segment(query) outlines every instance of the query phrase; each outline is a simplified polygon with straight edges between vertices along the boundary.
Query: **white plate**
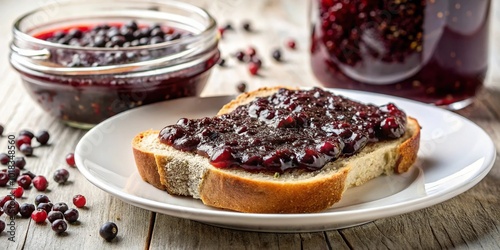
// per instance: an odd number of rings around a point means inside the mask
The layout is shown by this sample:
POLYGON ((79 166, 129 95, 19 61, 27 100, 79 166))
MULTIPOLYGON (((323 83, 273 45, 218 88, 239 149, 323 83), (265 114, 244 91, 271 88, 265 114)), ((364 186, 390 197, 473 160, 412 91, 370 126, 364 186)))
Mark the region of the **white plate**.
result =
POLYGON ((421 144, 417 162, 413 170, 402 175, 382 176, 363 185, 346 191, 343 199, 333 207, 320 213, 298 214, 252 214, 235 212, 212 208, 204 205, 200 201, 191 198, 172 196, 142 181, 136 169, 131 147, 131 140, 138 132, 149 129, 161 129, 166 125, 174 123, 181 117, 194 118, 214 115, 221 106, 229 101, 232 97, 191 98, 181 99, 145 106, 122 113, 103 122, 89 131, 78 144, 75 152, 77 165, 83 175, 96 186, 128 203, 148 210, 229 228, 257 231, 288 232, 318 231, 343 228, 358 225, 381 218, 398 215, 431 206, 451 198, 471 188, 487 174, 493 165, 496 155, 493 142, 483 130, 468 120, 449 111, 408 100, 376 94, 342 90, 335 90, 335 92, 366 103, 382 104, 394 102, 409 114, 417 118, 422 125, 421 144))

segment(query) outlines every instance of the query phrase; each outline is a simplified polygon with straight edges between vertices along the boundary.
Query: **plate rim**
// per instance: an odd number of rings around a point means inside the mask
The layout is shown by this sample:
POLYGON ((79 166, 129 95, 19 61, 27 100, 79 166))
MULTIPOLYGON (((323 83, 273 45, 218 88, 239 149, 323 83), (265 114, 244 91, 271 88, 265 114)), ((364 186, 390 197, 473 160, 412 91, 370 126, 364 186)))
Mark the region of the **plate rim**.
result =
MULTIPOLYGON (((165 103, 186 101, 190 99, 198 99, 203 100, 225 98, 231 98, 235 96, 191 97, 147 105, 123 112, 104 121, 87 132, 78 143, 75 152, 75 158, 77 167, 87 180, 102 190, 130 204, 144 209, 177 217, 191 219, 223 227, 234 228, 253 231, 280 232, 291 232, 287 230, 279 229, 287 224, 293 224, 291 219, 301 218, 306 219, 322 219, 326 223, 333 218, 341 218, 348 215, 357 217, 357 221, 369 221, 404 214, 438 204, 454 197, 470 189, 483 179, 490 171, 496 159, 496 148, 490 136, 478 125, 466 118, 456 113, 412 100, 386 95, 354 90, 324 88, 342 96, 346 94, 375 95, 382 98, 411 103, 430 109, 438 109, 437 112, 446 112, 459 118, 482 133, 488 140, 488 145, 482 156, 485 160, 481 166, 482 170, 477 173, 458 189, 454 189, 438 192, 413 199, 379 207, 352 210, 297 214, 271 214, 243 213, 226 210, 201 209, 174 204, 170 204, 145 198, 119 190, 95 177, 86 167, 80 153, 82 143, 96 130, 123 117, 128 115, 132 112, 138 112, 142 109, 153 108, 157 106, 170 105, 165 103), (225 223, 211 223, 222 217, 232 219, 254 220, 259 219, 264 221, 272 219, 272 224, 267 223, 261 224, 262 228, 244 227, 235 227, 225 223), (277 221, 285 224, 273 226, 277 221), (198 218, 205 215, 206 219, 198 218)), ((327 230, 321 227, 316 230, 310 228, 303 230, 292 230, 295 231, 305 231, 309 232, 327 230)), ((368 103, 366 100, 361 102, 368 103)))

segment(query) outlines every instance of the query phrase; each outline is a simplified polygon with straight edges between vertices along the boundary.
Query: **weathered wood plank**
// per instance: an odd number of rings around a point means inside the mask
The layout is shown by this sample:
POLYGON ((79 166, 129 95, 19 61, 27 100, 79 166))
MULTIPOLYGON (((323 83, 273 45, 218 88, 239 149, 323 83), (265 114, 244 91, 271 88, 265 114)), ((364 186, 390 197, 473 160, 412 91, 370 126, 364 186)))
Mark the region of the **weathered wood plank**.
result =
MULTIPOLYGON (((177 218, 170 216, 161 214, 157 214, 152 237, 151 245, 151 249, 163 249, 167 247, 170 249, 298 249, 305 243, 311 243, 315 244, 318 240, 308 236, 304 238, 296 234, 279 234, 271 233, 249 232, 222 228, 190 220, 177 218)), ((324 239, 319 239, 320 244, 325 244, 324 239)))

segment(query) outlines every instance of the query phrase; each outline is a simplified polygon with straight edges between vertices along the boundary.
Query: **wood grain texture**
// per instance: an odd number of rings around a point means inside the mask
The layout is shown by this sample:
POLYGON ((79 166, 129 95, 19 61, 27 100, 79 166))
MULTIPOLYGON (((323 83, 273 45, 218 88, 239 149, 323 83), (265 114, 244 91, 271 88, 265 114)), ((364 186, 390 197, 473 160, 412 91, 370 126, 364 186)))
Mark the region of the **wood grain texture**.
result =
MULTIPOLYGON (((128 204, 95 187, 82 176, 77 169, 66 166, 63 156, 73 151, 79 140, 86 132, 65 126, 47 115, 32 101, 23 88, 18 75, 8 64, 8 45, 11 39, 11 23, 18 16, 41 5, 59 1, 24 1, 5 0, 0 3, 0 34, 0 124, 6 125, 4 134, 16 133, 21 129, 39 130, 46 129, 52 134, 51 145, 35 148, 35 156, 27 159, 26 170, 47 176, 50 182, 48 191, 27 190, 20 202, 33 202, 37 194, 46 193, 53 202, 65 201, 72 207, 71 200, 74 194, 84 194, 89 202, 85 209, 80 209, 79 224, 69 225, 67 233, 57 236, 47 224, 37 224, 30 220, 16 217, 15 242, 8 241, 8 231, 0 232, 0 249, 214 249, 456 249, 500 249, 500 162, 496 162, 488 175, 472 189, 445 202, 428 208, 394 217, 381 219, 359 226, 345 229, 311 233, 257 233, 221 228, 189 220, 151 212, 128 204), (107 221, 115 221, 119 226, 119 237, 112 242, 106 242, 98 236, 99 226, 107 221), (70 182, 65 185, 59 185, 52 181, 52 174, 58 167, 70 170, 70 182)), ((227 67, 215 67, 203 96, 237 94, 236 84, 245 81, 250 91, 264 86, 288 85, 299 86, 316 86, 317 82, 310 71, 308 53, 308 36, 306 18, 308 1, 277 1, 255 0, 250 4, 246 1, 214 1, 197 0, 191 1, 210 10, 222 25, 230 20, 236 30, 226 32, 220 43, 223 57, 227 60, 227 67), (255 47, 263 62, 263 68, 258 76, 251 77, 245 64, 239 63, 231 55, 238 50, 245 49, 250 46, 255 47), (280 47, 284 53, 284 63, 276 63, 271 57, 271 50, 280 47), (241 22, 251 18, 254 32, 246 33, 241 31, 241 22), (289 37, 297 40, 298 48, 292 51, 285 48, 284 43, 289 37)), ((491 136, 498 150, 500 146, 500 73, 493 69, 485 89, 478 95, 475 103, 457 113, 475 122, 491 136)), ((7 149, 6 137, 0 137, 0 153, 7 149)), ((0 188, 0 196, 9 192, 4 188, 0 188)), ((3 214, 0 219, 10 222, 3 214)))

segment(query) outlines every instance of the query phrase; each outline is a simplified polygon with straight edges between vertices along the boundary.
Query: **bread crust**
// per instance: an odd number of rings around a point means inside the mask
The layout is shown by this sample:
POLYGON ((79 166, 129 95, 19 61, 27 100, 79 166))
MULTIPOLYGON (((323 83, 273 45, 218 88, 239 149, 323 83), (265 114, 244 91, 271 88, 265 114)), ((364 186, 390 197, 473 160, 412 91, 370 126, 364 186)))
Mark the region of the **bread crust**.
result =
MULTIPOLYGON (((156 155, 150 151, 139 148, 136 144, 144 137, 153 133, 158 142, 158 131, 149 130, 139 134, 133 140, 134 155, 139 173, 144 180, 156 187, 174 195, 192 195, 201 199, 203 203, 209 206, 248 213, 304 213, 321 211, 330 207, 341 199, 345 190, 351 186, 362 184, 375 177, 365 177, 348 181, 349 174, 356 175, 357 171, 350 171, 357 166, 352 166, 348 163, 343 165, 339 163, 333 174, 323 174, 303 180, 293 182, 270 178, 266 179, 250 178, 228 170, 213 167, 206 158, 202 158, 202 165, 205 170, 200 178, 198 193, 194 195, 190 193, 179 193, 175 187, 176 183, 169 183, 175 174, 167 173, 166 166, 178 164, 180 168, 187 168, 196 164, 200 165, 200 159, 194 159, 192 154, 176 151, 174 156, 168 154, 164 155, 156 155), (181 161, 173 161, 175 157, 184 159, 181 161)), ((408 117, 408 123, 411 128, 399 142, 388 151, 395 160, 388 167, 392 171, 385 171, 387 166, 381 166, 388 163, 380 163, 377 167, 381 169, 377 175, 384 173, 403 173, 409 170, 416 160, 420 142, 420 126, 415 118, 408 117)), ((239 106, 245 104, 258 97, 270 95, 283 87, 273 87, 271 88, 264 88, 248 93, 243 94, 222 107, 217 116, 230 112, 239 106)))
POLYGON ((211 168, 206 175, 203 183, 200 188, 200 197, 204 204, 215 207, 250 213, 302 213, 317 212, 330 207, 341 199, 345 186, 345 181, 350 168, 344 168, 336 174, 317 180, 303 181, 294 183, 274 181, 261 181, 249 178, 245 178, 217 169, 211 168))
POLYGON ((400 156, 397 161, 394 171, 395 173, 400 174, 408 171, 415 162, 417 158, 417 155, 420 143, 420 132, 421 128, 416 119, 412 117, 408 117, 408 124, 415 123, 416 125, 414 132, 410 138, 406 140, 399 146, 397 151, 399 156, 400 156))
POLYGON ((148 130, 140 133, 135 136, 132 141, 132 145, 133 153, 137 169, 142 179, 146 182, 161 190, 166 190, 166 187, 162 183, 159 175, 154 153, 145 149, 140 147, 142 140, 152 134, 158 135, 160 131, 154 130, 148 130))

